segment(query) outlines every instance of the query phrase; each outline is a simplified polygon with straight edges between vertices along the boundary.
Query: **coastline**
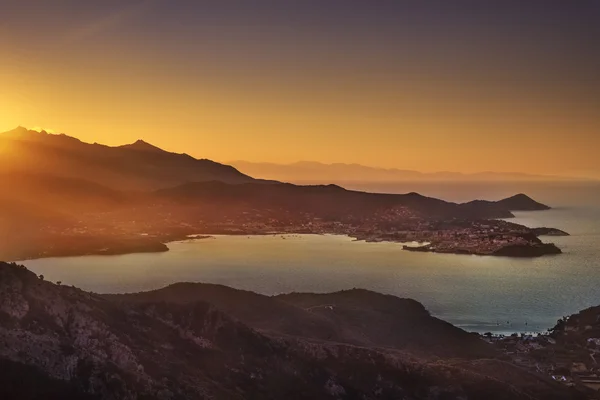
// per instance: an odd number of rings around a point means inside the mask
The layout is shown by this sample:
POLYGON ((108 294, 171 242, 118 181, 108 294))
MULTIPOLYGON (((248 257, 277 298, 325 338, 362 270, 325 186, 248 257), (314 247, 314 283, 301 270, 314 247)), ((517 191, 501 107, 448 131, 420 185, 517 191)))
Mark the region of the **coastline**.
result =
MULTIPOLYGON (((304 235, 272 235, 220 235, 208 241, 175 241, 168 244, 169 252, 161 254, 135 254, 115 257, 97 256, 41 259, 22 263, 52 281, 68 282, 98 293, 124 293, 155 289, 180 281, 215 283, 271 295, 296 291, 319 293, 358 287, 403 297, 413 298, 426 304, 434 316, 444 319, 470 332, 500 331, 504 333, 544 331, 568 311, 595 304, 595 296, 590 302, 591 285, 597 285, 598 278, 582 278, 582 271, 588 271, 590 266, 581 265, 571 250, 563 257, 544 257, 533 259, 436 254, 422 255, 402 250, 402 245, 388 242, 371 243, 355 241, 346 235, 309 234, 304 235), (567 282, 584 282, 581 293, 573 299, 562 301, 546 291, 539 292, 547 280, 549 288, 567 282), (553 305, 547 310, 532 304, 524 307, 522 315, 507 310, 520 310, 517 304, 521 292, 537 292, 538 300, 547 299, 553 305), (509 299, 495 286, 499 278, 510 294, 509 299), (461 298, 470 299, 466 309, 461 309, 461 298), (102 274, 100 281, 91 284, 91 277, 102 274), (569 276, 571 270, 577 271, 579 278, 569 276), (434 293, 429 289, 426 281, 437 288, 434 293), (567 277, 567 281, 559 279, 562 274, 567 277)), ((417 243, 405 243, 413 247, 417 243)), ((588 257, 588 251, 580 256, 588 257)))
POLYGON ((445 249, 441 250, 430 244, 416 247, 404 245, 403 250, 415 252, 424 252, 444 254, 474 255, 479 256, 511 257, 512 258, 534 258, 549 255, 555 255, 562 254, 562 250, 552 243, 540 243, 542 244, 530 245, 511 245, 503 247, 492 253, 479 252, 467 249, 458 248, 450 250, 445 249))
MULTIPOLYGON (((402 246, 402 250, 414 252, 425 252, 443 254, 468 255, 519 258, 536 258, 541 256, 562 254, 562 250, 552 243, 543 243, 539 240, 535 243, 516 244, 503 246, 494 251, 486 251, 476 248, 465 248, 460 245, 440 248, 436 242, 427 240, 403 240, 399 238, 381 237, 374 235, 360 236, 352 233, 334 232, 286 231, 250 231, 222 229, 218 230, 212 230, 204 232, 189 234, 173 234, 162 237, 142 237, 133 239, 116 240, 99 249, 97 242, 91 241, 92 247, 84 247, 77 249, 72 248, 39 254, 8 258, 5 261, 12 262, 26 261, 47 258, 56 258, 86 256, 112 256, 133 254, 162 253, 170 251, 168 245, 175 242, 203 240, 221 235, 230 236, 258 236, 281 235, 336 235, 349 237, 355 241, 363 241, 369 243, 396 243, 402 246), (406 243, 417 243, 417 246, 410 246, 406 243)), ((531 231, 539 230, 545 233, 538 236, 567 236, 568 233, 552 228, 535 228, 531 231), (555 234, 546 232, 560 232, 555 234)), ((97 241, 103 243, 102 238, 97 241)))

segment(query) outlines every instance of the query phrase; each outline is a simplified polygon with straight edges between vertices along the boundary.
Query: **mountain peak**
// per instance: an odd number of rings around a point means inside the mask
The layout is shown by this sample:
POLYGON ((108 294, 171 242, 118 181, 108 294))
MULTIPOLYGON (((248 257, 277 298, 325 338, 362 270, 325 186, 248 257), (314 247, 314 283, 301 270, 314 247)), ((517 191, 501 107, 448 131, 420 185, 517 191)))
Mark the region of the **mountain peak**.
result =
POLYGON ((5 135, 9 137, 19 138, 29 134, 39 134, 40 132, 35 131, 27 129, 28 128, 21 126, 16 127, 16 128, 6 132, 5 131, 3 135, 5 135))
POLYGON ((20 125, 19 126, 12 130, 11 132, 25 132, 30 130, 25 127, 20 125))
POLYGON ((537 202, 527 195, 522 193, 513 196, 499 201, 497 203, 503 206, 507 209, 513 211, 528 211, 547 210, 551 208, 544 204, 537 202))
POLYGON ((141 151, 161 152, 165 152, 162 149, 140 139, 138 139, 138 140, 131 144, 121 146, 121 148, 124 148, 132 150, 141 151))
POLYGON ((529 196, 523 193, 519 193, 515 195, 509 198, 512 199, 518 199, 527 200, 531 200, 533 199, 529 196))

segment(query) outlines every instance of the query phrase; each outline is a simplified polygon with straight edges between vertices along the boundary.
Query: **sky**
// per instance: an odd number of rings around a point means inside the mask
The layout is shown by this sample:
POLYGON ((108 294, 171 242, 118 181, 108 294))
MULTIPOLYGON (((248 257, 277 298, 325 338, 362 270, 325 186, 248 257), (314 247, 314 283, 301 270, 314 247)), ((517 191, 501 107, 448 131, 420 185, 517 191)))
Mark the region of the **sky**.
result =
POLYGON ((77 0, 0 0, 0 132, 22 125, 66 133, 85 141, 116 145, 143 139, 165 149, 220 161, 245 160, 259 162, 290 163, 301 160, 350 163, 433 172, 447 170, 470 173, 480 171, 519 172, 600 177, 600 5, 600 1, 506 0, 501 1, 303 0, 211 1, 125 0, 83 1, 77 0))

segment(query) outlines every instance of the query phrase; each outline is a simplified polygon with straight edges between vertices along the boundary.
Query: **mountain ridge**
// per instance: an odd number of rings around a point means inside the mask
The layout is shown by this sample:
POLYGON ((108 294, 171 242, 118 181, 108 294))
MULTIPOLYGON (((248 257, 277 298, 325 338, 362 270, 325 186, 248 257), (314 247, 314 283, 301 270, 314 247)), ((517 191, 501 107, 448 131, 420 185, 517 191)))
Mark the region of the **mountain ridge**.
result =
POLYGON ((295 293, 273 296, 265 296, 249 291, 240 290, 221 285, 188 282, 172 284, 164 288, 146 292, 103 296, 114 301, 128 303, 163 302, 185 304, 201 301, 209 303, 254 329, 270 334, 281 334, 362 346, 388 347, 408 351, 425 356, 433 354, 451 357, 490 357, 495 354, 473 337, 469 336, 447 323, 431 316, 424 306, 415 300, 386 295, 362 289, 351 289, 327 294, 295 293), (405 326, 426 326, 429 333, 423 332, 415 335, 405 326), (377 324, 356 324, 356 320, 368 316, 377 324), (439 347, 436 338, 443 336, 447 347, 439 347), (380 332, 394 332, 391 336, 380 332))
POLYGON ((170 153, 141 140, 129 145, 113 147, 95 143, 91 144, 67 135, 33 131, 22 127, 0 134, 0 168, 7 170, 18 170, 30 172, 40 172, 67 178, 75 178, 93 181, 113 189, 128 190, 151 190, 178 185, 192 181, 220 180, 231 184, 255 181, 252 177, 243 174, 231 166, 204 159, 196 159, 186 154, 170 153))
MULTIPOLYGON (((174 187, 159 190, 155 192, 159 197, 182 201, 198 199, 208 196, 225 199, 244 199, 249 202, 254 198, 256 202, 267 202, 288 201, 300 206, 299 196, 334 196, 342 194, 356 202, 366 202, 369 198, 383 204, 399 204, 423 207, 427 204, 437 207, 443 214, 452 211, 457 218, 461 214, 475 216, 479 218, 509 218, 514 217, 511 208, 505 205, 518 205, 514 202, 506 203, 504 199, 497 201, 476 200, 464 203, 455 203, 427 196, 414 192, 403 194, 374 193, 351 190, 335 185, 298 185, 276 182, 268 185, 249 183, 232 186, 216 181, 209 182, 192 182, 174 187)), ((518 212, 524 207, 534 207, 538 206, 548 210, 550 207, 537 202, 525 195, 526 199, 521 198, 521 207, 513 210, 518 212)), ((343 202, 333 202, 332 207, 342 207, 343 202)), ((306 206, 311 204, 307 201, 306 206)))

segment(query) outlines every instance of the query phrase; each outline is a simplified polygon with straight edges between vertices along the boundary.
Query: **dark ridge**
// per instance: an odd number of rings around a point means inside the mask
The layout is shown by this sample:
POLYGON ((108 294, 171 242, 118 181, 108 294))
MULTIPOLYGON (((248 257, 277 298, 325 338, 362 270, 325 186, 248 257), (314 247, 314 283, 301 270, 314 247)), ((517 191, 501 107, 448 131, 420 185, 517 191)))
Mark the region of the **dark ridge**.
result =
POLYGON ((269 332, 365 346, 375 345, 400 349, 410 349, 416 352, 452 356, 489 356, 494 355, 480 341, 465 332, 431 316, 423 305, 412 299, 402 299, 389 295, 384 295, 362 289, 355 289, 323 295, 295 293, 271 297, 218 285, 191 283, 179 283, 154 291, 136 294, 105 296, 110 299, 123 302, 166 302, 180 304, 188 304, 197 301, 208 302, 251 327, 269 332), (442 338, 447 344, 442 348, 437 345, 442 338), (334 305, 335 311, 330 310, 326 305, 334 305))
POLYGON ((178 284, 158 291, 118 297, 96 295, 75 288, 51 283, 18 265, 0 262, 0 399, 93 399, 92 393, 101 400, 130 399, 305 399, 323 400, 332 398, 355 399, 378 397, 383 399, 446 400, 472 399, 561 400, 586 398, 558 384, 501 360, 459 355, 476 342, 489 352, 491 347, 479 338, 429 316, 418 303, 361 290, 346 291, 315 297, 316 308, 308 309, 292 305, 287 301, 310 302, 312 295, 289 295, 286 301, 217 286, 178 284), (333 321, 346 336, 352 334, 368 343, 360 346, 330 340, 257 329, 200 297, 212 297, 216 303, 248 311, 272 302, 272 322, 288 318, 300 327, 312 319, 333 321), (422 349, 400 336, 399 347, 388 346, 381 338, 397 335, 397 330, 410 330, 423 341, 437 340, 436 345, 422 349), (331 311, 323 300, 335 302, 331 311), (380 337, 369 332, 375 329, 380 330, 380 337), (448 349, 456 352, 448 357, 448 349))
POLYGON ((390 207, 402 206, 407 207, 427 218, 469 218, 473 219, 498 218, 508 218, 514 215, 496 203, 488 202, 478 202, 458 204, 424 196, 416 193, 403 194, 387 194, 371 193, 347 190, 335 185, 324 185, 303 186, 276 182, 271 184, 247 183, 235 185, 230 185, 213 180, 212 182, 189 182, 179 186, 155 191, 157 197, 174 201, 218 201, 222 204, 233 203, 243 203, 249 207, 260 209, 275 207, 297 212, 314 212, 330 216, 354 214, 361 215, 390 207))

